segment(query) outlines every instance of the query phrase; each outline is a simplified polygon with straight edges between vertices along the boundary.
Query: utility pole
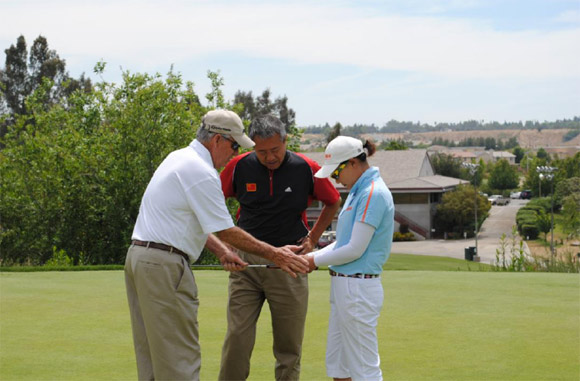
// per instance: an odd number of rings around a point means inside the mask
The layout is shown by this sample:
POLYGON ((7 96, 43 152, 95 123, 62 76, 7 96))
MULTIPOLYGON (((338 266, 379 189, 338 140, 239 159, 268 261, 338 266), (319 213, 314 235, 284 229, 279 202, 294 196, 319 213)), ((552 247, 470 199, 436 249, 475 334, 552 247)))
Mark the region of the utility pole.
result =
POLYGON ((537 172, 539 173, 540 185, 543 178, 551 182, 550 183, 551 205, 551 239, 550 248, 552 256, 556 255, 555 254, 554 241, 554 224, 553 201, 553 180, 555 171, 559 168, 547 166, 537 166, 537 172))
POLYGON ((474 201, 475 227, 475 254, 479 256, 478 247, 478 220, 477 215, 478 205, 477 198, 478 200, 477 183, 477 179, 476 177, 479 165, 474 163, 465 163, 461 163, 463 167, 468 169, 473 178, 473 182, 475 193, 474 201))

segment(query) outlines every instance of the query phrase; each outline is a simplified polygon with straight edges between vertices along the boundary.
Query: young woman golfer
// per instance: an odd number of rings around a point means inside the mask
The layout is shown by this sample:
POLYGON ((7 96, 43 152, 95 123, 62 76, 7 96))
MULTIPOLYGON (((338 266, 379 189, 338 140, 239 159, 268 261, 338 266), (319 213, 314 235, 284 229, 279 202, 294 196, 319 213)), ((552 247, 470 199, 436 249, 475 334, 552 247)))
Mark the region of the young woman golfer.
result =
POLYGON ((394 225, 394 206, 391 194, 381 177, 377 167, 370 167, 366 159, 374 153, 376 149, 373 143, 367 141, 364 146, 360 140, 351 137, 339 136, 330 142, 326 148, 324 166, 314 175, 320 178, 331 177, 350 190, 349 194, 339 215, 335 242, 321 250, 308 254, 307 258, 311 270, 318 266, 329 266, 331 278, 331 291, 330 298, 331 308, 327 340, 326 363, 327 375, 337 380, 382 380, 376 328, 384 297, 380 276, 383 266, 390 254, 394 225))

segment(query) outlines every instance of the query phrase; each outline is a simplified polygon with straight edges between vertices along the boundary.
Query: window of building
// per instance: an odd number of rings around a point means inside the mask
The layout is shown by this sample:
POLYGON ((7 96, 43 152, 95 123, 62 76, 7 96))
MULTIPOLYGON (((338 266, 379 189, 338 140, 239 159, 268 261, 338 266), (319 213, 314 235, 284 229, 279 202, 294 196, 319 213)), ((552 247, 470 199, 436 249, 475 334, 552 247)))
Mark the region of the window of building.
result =
POLYGON ((392 195, 395 204, 427 204, 429 199, 429 193, 396 193, 392 195))

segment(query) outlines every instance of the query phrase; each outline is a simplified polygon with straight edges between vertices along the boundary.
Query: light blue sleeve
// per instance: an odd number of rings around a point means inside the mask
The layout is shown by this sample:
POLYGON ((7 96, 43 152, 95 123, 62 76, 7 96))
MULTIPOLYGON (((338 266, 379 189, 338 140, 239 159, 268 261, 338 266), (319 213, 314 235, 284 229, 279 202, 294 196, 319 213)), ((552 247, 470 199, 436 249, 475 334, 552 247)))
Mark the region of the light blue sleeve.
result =
POLYGON ((356 221, 362 222, 370 225, 377 229, 382 222, 387 209, 387 203, 381 188, 375 181, 365 190, 365 195, 360 197, 357 207, 356 221))

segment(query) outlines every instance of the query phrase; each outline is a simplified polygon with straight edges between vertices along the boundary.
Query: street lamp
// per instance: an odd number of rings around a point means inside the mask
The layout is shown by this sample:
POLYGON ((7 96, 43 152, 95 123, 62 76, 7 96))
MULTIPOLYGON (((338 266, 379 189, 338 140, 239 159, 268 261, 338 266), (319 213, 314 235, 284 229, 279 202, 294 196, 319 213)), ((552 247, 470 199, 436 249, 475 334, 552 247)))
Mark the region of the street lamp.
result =
POLYGON ((550 181, 551 205, 551 241, 550 246, 552 257, 554 254, 554 225, 553 202, 553 182, 554 172, 559 168, 547 166, 538 166, 537 171, 539 174, 539 181, 541 187, 541 182, 544 178, 550 181))
POLYGON ((478 196, 477 189, 477 184, 476 175, 478 170, 479 164, 471 163, 467 163, 465 162, 461 164, 463 167, 468 169, 470 173, 473 177, 473 183, 475 191, 475 202, 474 206, 475 214, 475 250, 476 248, 475 254, 479 256, 478 247, 478 224, 477 213, 478 205, 477 200, 478 196))

